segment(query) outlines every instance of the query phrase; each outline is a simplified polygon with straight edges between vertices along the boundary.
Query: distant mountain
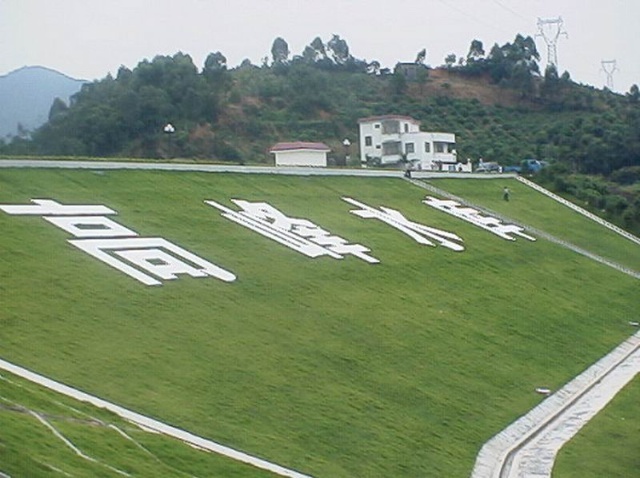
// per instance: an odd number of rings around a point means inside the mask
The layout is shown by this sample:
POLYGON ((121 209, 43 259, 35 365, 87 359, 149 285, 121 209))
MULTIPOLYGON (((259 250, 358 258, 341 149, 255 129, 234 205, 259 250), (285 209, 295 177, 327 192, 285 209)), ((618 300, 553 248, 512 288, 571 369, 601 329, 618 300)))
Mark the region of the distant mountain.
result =
POLYGON ((38 66, 27 66, 19 69, 0 77, 0 138, 17 135, 19 123, 27 130, 32 131, 47 121, 50 108, 55 98, 59 97, 68 103, 69 97, 79 91, 81 87, 86 81, 71 78, 54 70, 38 66))

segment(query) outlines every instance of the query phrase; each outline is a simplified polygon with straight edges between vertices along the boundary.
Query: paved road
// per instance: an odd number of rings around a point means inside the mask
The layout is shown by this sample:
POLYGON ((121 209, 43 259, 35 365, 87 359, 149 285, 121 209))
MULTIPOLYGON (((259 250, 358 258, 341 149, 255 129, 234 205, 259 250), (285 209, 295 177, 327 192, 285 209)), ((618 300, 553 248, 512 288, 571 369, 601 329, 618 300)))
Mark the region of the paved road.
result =
MULTIPOLYGON (((404 176, 403 171, 398 170, 372 169, 360 168, 356 169, 342 168, 282 167, 187 163, 155 162, 101 161, 23 160, 0 159, 0 168, 44 168, 67 169, 114 170, 154 170, 204 172, 218 172, 254 174, 274 174, 308 176, 348 176, 371 177, 387 177, 400 178, 404 176)), ((413 173, 413 177, 422 179, 433 178, 469 178, 498 179, 516 176, 512 174, 483 174, 447 172, 431 172, 421 171, 413 173)))

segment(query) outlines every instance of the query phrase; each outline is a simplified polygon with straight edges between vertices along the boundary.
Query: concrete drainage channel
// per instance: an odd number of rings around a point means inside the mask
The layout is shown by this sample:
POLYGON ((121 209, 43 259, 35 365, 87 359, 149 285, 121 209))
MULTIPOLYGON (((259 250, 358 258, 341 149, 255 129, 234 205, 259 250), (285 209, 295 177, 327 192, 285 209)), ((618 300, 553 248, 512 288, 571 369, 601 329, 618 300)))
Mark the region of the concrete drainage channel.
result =
POLYGON ((638 332, 571 381, 528 413, 514 422, 483 445, 475 464, 471 478, 501 478, 550 477, 557 452, 568 441, 594 416, 628 383, 640 372, 640 332, 638 332))

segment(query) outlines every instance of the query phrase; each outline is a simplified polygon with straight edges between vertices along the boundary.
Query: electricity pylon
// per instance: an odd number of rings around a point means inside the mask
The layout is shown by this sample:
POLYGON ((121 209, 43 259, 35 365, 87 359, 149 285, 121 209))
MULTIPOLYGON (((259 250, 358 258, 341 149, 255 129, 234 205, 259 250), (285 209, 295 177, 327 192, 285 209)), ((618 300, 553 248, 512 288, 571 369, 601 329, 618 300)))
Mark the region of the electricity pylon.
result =
POLYGON ((538 25, 538 32, 535 36, 541 36, 544 40, 547 46, 547 68, 551 63, 558 71, 557 43, 560 36, 564 36, 568 39, 568 34, 563 28, 563 21, 561 16, 553 19, 544 19, 538 18, 537 27, 538 25))
POLYGON ((607 76, 606 85, 609 90, 613 90, 613 74, 618 70, 615 58, 614 60, 602 60, 601 63, 602 67, 602 71, 604 71, 607 76))

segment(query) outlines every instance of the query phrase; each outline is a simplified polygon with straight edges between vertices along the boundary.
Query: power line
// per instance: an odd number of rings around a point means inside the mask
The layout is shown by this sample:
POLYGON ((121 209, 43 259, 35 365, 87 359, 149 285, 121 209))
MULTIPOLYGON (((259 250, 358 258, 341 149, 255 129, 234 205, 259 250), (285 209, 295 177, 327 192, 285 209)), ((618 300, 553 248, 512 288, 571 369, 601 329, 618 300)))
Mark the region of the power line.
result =
POLYGON ((493 0, 495 4, 496 4, 505 10, 509 12, 515 16, 519 17, 519 18, 528 22, 530 18, 526 18, 522 15, 516 11, 505 5, 501 2, 498 0, 493 0))
POLYGON ((483 24, 483 25, 491 28, 491 29, 499 31, 503 33, 510 33, 495 25, 487 22, 476 16, 468 13, 468 12, 452 4, 451 4, 444 0, 439 1, 446 6, 471 19, 478 23, 483 24))

